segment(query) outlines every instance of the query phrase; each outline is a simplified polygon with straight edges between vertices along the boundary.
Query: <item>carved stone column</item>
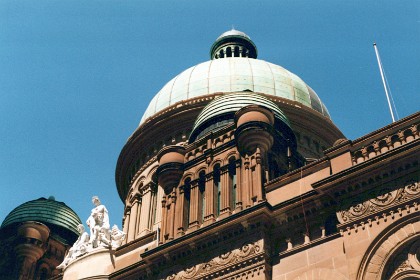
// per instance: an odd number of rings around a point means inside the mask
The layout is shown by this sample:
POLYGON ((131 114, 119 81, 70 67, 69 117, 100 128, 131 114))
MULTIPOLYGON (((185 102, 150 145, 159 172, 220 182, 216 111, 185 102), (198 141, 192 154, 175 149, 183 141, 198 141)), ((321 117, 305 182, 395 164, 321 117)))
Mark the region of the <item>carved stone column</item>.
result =
POLYGON ((132 201, 131 202, 132 205, 131 210, 130 220, 129 224, 128 239, 127 237, 128 241, 129 242, 135 239, 136 234, 137 230, 136 232, 137 225, 136 224, 138 212, 139 202, 139 198, 138 194, 134 196, 132 201))
POLYGON ((165 239, 166 233, 167 216, 166 201, 166 195, 163 195, 161 203, 161 210, 162 214, 161 223, 161 229, 160 233, 159 244, 163 244, 165 239))
POLYGON ((247 155, 244 160, 243 170, 242 174, 243 184, 243 190, 242 194, 243 202, 243 206, 246 208, 251 206, 252 188, 251 172, 250 167, 250 159, 247 155))
POLYGON ((236 203, 235 210, 238 211, 242 210, 243 204, 243 199, 242 195, 243 191, 243 177, 242 179, 243 173, 241 167, 241 163, 239 159, 235 164, 236 164, 236 203))
POLYGON ((25 280, 34 279, 34 272, 35 265, 45 252, 47 247, 48 238, 49 238, 50 231, 47 226, 41 223, 37 222, 26 222, 19 226, 17 233, 17 243, 15 247, 15 250, 17 261, 16 265, 17 271, 16 279, 25 280))
POLYGON ((168 234, 168 240, 173 240, 174 238, 175 222, 175 218, 176 198, 176 188, 174 187, 171 193, 170 198, 170 203, 168 206, 168 224, 167 222, 168 228, 167 230, 168 234))
POLYGON ((162 220, 162 207, 159 205, 162 200, 164 194, 163 189, 158 185, 157 184, 156 196, 157 194, 156 202, 157 200, 156 212, 155 216, 156 216, 155 224, 160 222, 161 224, 162 220))
POLYGON ((253 196, 253 200, 258 203, 259 202, 263 201, 262 184, 262 174, 263 170, 261 164, 261 152, 259 148, 257 148, 255 155, 255 168, 253 172, 253 187, 252 185, 253 191, 252 190, 253 196))
POLYGON ((164 213, 161 214, 166 216, 166 222, 162 218, 162 223, 167 223, 162 226, 163 235, 168 237, 168 240, 172 240, 174 237, 175 215, 176 195, 176 189, 183 174, 185 155, 185 148, 181 146, 167 146, 160 150, 157 156, 159 162, 159 166, 157 170, 158 183, 163 187, 166 197, 166 202, 163 209, 164 213))
MULTIPOLYGON (((131 209, 131 206, 126 206, 124 217, 123 232, 128 233, 129 229, 129 225, 131 209)), ((124 240, 124 244, 128 242, 128 238, 127 238, 124 240)))
POLYGON ((213 173, 208 173, 210 174, 206 174, 206 185, 205 198, 206 202, 205 209, 204 221, 203 224, 206 225, 213 223, 215 220, 215 207, 214 202, 215 194, 213 178, 213 173))
POLYGON ((199 209, 200 205, 199 200, 200 199, 199 194, 198 180, 193 180, 195 181, 191 181, 190 202, 190 212, 189 225, 189 229, 190 229, 194 230, 199 228, 199 216, 198 218, 199 209))
POLYGON ((234 187, 230 184, 229 180, 228 165, 221 167, 221 180, 220 178, 221 184, 221 199, 220 212, 220 216, 221 218, 229 216, 231 212, 230 206, 231 194, 231 188, 234 187))
POLYGON ((143 192, 141 210, 141 215, 139 228, 139 232, 140 236, 142 236, 150 232, 150 225, 149 225, 151 210, 151 197, 152 199, 151 182, 144 187, 143 192))
POLYGON ((176 236, 179 237, 183 235, 184 235, 184 223, 183 225, 184 218, 185 212, 184 214, 185 195, 185 186, 183 186, 178 189, 179 194, 178 198, 178 202, 176 203, 175 218, 175 222, 176 236))

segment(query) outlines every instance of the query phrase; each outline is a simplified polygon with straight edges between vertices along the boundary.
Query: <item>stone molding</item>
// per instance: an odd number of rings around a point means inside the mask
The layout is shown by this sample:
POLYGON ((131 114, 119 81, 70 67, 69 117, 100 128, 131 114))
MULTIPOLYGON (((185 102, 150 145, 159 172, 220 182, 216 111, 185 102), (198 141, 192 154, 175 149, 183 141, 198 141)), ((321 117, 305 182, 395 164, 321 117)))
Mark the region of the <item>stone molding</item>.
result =
POLYGON ((225 253, 219 255, 206 262, 200 263, 164 277, 158 277, 167 280, 174 280, 197 279, 205 278, 209 279, 213 279, 222 275, 228 274, 236 270, 241 267, 246 267, 246 270, 253 270, 254 266, 251 264, 260 264, 264 259, 263 241, 260 240, 255 242, 248 242, 244 243, 238 248, 232 249, 225 253), (247 262, 243 266, 240 263, 247 262))
MULTIPOLYGON (((382 193, 373 198, 364 201, 355 205, 353 205, 344 210, 337 212, 337 220, 343 225, 364 219, 378 213, 403 204, 406 204, 405 207, 397 209, 399 215, 401 215, 404 208, 408 211, 410 206, 407 203, 418 197, 420 194, 420 183, 414 179, 410 179, 403 184, 404 186, 394 190, 384 193, 382 193)), ((394 211, 389 211, 392 216, 394 211)), ((419 207, 414 203, 415 208, 419 207)), ((368 219, 368 221, 372 219, 368 219)))
MULTIPOLYGON (((397 251, 408 243, 413 241, 413 240, 420 240, 420 222, 418 218, 418 213, 413 213, 408 217, 396 225, 392 225, 382 231, 382 234, 376 238, 369 247, 360 264, 356 279, 365 280, 373 280, 382 279, 386 263, 393 257, 397 251)), ((396 271, 395 275, 402 273, 404 274, 404 270, 410 271, 414 271, 409 268, 406 269, 402 267, 396 270, 400 269, 403 271, 396 271)), ((398 277, 391 279, 404 279, 398 277)), ((417 272, 420 272, 419 268, 417 268, 417 272)))

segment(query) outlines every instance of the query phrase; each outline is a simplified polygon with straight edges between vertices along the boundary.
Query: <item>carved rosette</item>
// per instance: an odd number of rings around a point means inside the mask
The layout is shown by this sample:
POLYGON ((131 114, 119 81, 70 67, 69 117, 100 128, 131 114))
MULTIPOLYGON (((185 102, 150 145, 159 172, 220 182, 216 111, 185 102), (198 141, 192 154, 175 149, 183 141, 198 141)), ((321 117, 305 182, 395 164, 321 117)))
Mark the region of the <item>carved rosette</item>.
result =
POLYGON ((215 257, 210 260, 190 267, 185 269, 178 272, 170 272, 168 276, 163 279, 170 280, 176 280, 193 279, 200 278, 213 273, 221 270, 228 267, 239 263, 255 255, 259 254, 262 250, 262 240, 254 243, 245 243, 239 248, 234 249, 230 251, 219 255, 215 257))
POLYGON ((365 201, 356 203, 353 205, 347 207, 342 210, 337 212, 337 217, 340 223, 342 224, 354 221, 366 216, 376 213, 396 205, 399 205, 403 203, 419 196, 420 192, 420 183, 412 179, 403 184, 403 187, 387 192, 382 189, 380 194, 373 198, 365 201))

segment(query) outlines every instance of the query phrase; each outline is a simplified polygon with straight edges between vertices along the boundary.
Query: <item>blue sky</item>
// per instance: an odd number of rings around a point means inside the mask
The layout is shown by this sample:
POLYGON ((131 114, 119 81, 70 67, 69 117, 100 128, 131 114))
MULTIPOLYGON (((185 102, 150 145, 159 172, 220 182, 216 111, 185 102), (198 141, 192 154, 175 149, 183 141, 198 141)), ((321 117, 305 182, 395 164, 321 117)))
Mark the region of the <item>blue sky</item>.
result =
POLYGON ((117 158, 126 140, 136 128, 149 102, 165 83, 185 69, 208 59, 210 46, 219 35, 233 27, 248 34, 257 45, 259 58, 282 66, 299 76, 316 91, 329 110, 334 122, 350 140, 392 123, 390 117, 372 43, 377 42, 400 119, 418 111, 420 107, 420 66, 419 62, 420 40, 420 1, 193 1, 49 0, 28 1, 16 0, 2 0, 0 4, 0 186, 2 193, 0 200, 0 222, 15 207, 26 201, 52 195, 74 209, 84 222, 90 214, 92 195, 98 195, 109 210, 111 222, 120 225, 124 206, 117 194, 114 177, 117 158))

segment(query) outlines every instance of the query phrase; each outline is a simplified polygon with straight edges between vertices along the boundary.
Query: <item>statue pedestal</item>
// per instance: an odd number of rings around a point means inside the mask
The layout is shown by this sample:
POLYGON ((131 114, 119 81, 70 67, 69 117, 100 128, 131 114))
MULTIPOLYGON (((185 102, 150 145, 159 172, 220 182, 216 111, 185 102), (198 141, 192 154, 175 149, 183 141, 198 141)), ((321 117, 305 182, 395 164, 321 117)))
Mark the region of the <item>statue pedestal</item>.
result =
POLYGON ((78 258, 72 262, 64 269, 63 280, 86 279, 109 279, 109 274, 113 272, 115 267, 115 257, 112 250, 107 248, 102 248, 92 251, 85 255, 78 258))

